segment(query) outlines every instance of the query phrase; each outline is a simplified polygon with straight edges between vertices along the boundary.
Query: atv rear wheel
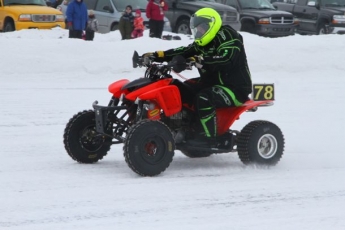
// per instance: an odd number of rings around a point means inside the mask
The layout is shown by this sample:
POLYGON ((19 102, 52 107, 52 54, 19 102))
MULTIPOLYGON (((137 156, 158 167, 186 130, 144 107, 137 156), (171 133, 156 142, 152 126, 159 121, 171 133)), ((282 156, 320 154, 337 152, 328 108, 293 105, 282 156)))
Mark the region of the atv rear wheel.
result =
POLYGON ((240 160, 245 164, 255 163, 261 165, 276 165, 282 157, 284 149, 284 137, 279 127, 272 123, 267 121, 261 121, 253 121, 246 125, 241 131, 237 138, 237 149, 240 160))
POLYGON ((136 173, 142 176, 154 176, 159 174, 164 171, 171 163, 174 155, 175 143, 171 132, 165 124, 159 121, 141 120, 131 127, 128 133, 123 147, 125 160, 130 168, 136 173))
POLYGON ((67 124, 65 129, 63 138, 65 148, 70 157, 78 162, 83 163, 94 163, 102 159, 107 153, 110 149, 111 142, 112 138, 102 135, 96 132, 95 125, 95 112, 91 110, 80 112, 72 117, 67 124))

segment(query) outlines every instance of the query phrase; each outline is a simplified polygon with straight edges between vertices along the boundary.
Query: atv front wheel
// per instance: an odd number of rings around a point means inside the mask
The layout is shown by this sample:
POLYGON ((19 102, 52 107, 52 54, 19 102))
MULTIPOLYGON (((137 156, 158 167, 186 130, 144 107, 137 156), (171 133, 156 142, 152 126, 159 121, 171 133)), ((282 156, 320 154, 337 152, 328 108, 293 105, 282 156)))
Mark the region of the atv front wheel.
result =
POLYGON ((94 163, 102 159, 107 153, 110 149, 112 138, 100 134, 96 132, 95 124, 95 112, 91 110, 80 112, 72 117, 67 124, 65 129, 63 138, 65 148, 70 157, 78 162, 83 163, 94 163))
POLYGON ((154 176, 159 174, 164 171, 171 163, 174 155, 175 143, 171 132, 165 124, 159 121, 141 120, 131 127, 128 133, 123 147, 125 160, 130 168, 136 173, 142 176, 154 176))
POLYGON ((279 127, 272 123, 267 121, 261 121, 253 121, 246 125, 241 131, 237 138, 237 149, 240 160, 245 164, 255 163, 261 165, 276 165, 282 157, 284 149, 284 137, 279 127))

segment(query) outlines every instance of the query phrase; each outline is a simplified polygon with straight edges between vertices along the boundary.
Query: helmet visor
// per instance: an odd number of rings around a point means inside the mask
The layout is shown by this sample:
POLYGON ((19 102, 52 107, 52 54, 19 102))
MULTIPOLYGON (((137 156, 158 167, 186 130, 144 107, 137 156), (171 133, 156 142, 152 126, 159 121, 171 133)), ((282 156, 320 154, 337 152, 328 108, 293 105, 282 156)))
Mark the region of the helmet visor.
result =
POLYGON ((198 39, 204 36, 204 35, 210 28, 210 23, 213 21, 209 18, 201 17, 195 15, 191 17, 190 24, 191 31, 195 39, 198 39))

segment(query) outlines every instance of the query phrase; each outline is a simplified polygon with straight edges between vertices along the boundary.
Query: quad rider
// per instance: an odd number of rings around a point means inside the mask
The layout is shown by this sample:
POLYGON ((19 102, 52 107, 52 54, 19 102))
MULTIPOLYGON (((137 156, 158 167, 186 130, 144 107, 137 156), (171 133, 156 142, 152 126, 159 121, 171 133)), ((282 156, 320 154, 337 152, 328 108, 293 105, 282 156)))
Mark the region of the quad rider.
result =
POLYGON ((202 128, 199 138, 190 141, 192 145, 212 145, 216 143, 217 129, 216 112, 216 108, 238 106, 240 106, 249 99, 249 95, 252 91, 252 83, 242 36, 238 32, 228 25, 222 26, 222 20, 219 14, 214 10, 210 8, 202 8, 194 13, 190 20, 190 27, 195 40, 192 44, 164 51, 157 51, 153 53, 145 53, 143 57, 149 57, 153 60, 158 62, 171 61, 175 56, 180 55, 192 62, 198 69, 200 77, 188 80, 183 84, 177 84, 180 90, 181 96, 183 102, 193 104, 202 128), (184 85, 193 86, 187 89, 184 85))

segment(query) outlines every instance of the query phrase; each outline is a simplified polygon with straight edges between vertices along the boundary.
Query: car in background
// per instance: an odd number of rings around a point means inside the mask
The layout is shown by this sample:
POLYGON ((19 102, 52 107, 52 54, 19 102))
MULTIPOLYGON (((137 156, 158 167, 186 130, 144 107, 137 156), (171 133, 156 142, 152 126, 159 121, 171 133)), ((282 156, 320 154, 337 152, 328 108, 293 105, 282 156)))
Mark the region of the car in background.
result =
POLYGON ((294 35, 295 31, 298 26, 298 20, 292 13, 280 10, 278 10, 271 4, 269 0, 216 0, 217 2, 232 6, 237 9, 240 14, 241 25, 241 31, 247 32, 267 37, 280 37, 294 35))
POLYGON ((191 15, 195 13, 198 10, 205 7, 213 8, 215 10, 219 13, 222 19, 223 25, 229 25, 236 30, 240 30, 241 25, 239 19, 239 14, 237 10, 233 7, 218 3, 213 0, 164 0, 168 5, 168 11, 165 12, 165 16, 170 20, 171 26, 173 32, 183 34, 191 34, 190 25, 190 19, 191 15))
MULTIPOLYGON (((99 32, 102 33, 109 33, 107 32, 118 30, 118 25, 121 17, 127 5, 131 5, 134 13, 135 9, 140 9, 142 13, 142 16, 144 20, 144 24, 146 28, 149 28, 149 24, 148 19, 146 16, 146 8, 148 1, 146 0, 83 0, 89 10, 92 9, 99 23, 99 32)), ((163 30, 166 31, 171 31, 170 21, 165 17, 165 22, 163 30)))
POLYGON ((7 32, 24 29, 51 29, 57 27, 65 28, 65 20, 63 14, 58 10, 47 6, 45 0, 0 0, 0 31, 7 32))
POLYGON ((283 10, 290 12, 298 18, 300 22, 300 24, 296 32, 302 35, 311 35, 334 34, 345 34, 345 0, 324 0, 320 1, 314 0, 284 0, 284 2, 280 1, 276 1, 273 5, 278 9, 283 10))

